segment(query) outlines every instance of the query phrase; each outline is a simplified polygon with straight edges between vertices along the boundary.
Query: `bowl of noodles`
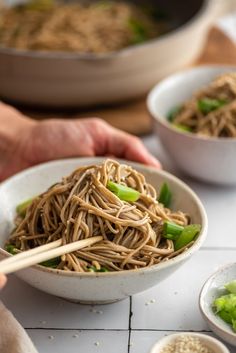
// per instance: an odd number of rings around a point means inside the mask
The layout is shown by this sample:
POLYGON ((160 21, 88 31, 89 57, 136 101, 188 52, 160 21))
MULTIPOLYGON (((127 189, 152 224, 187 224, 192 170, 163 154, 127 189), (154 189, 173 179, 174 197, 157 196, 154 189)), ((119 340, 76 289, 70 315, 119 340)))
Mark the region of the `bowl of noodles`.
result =
POLYGON ((236 161, 235 157, 236 145, 236 67, 224 66, 201 66, 199 67, 183 71, 171 76, 157 84, 149 94, 147 103, 149 111, 153 119, 156 134, 169 154, 172 158, 174 163, 185 173, 193 177, 207 182, 219 184, 236 185, 236 161))
POLYGON ((228 2, 217 2, 213 0, 192 0, 190 4, 181 3, 177 0, 168 1, 160 0, 117 1, 113 0, 3 0, 0 4, 0 92, 1 99, 26 105, 62 108, 114 103, 133 99, 144 96, 157 80, 193 61, 199 54, 203 46, 209 26, 219 14, 227 10, 228 2))
POLYGON ((203 206, 198 198, 190 188, 175 177, 165 172, 132 162, 95 158, 80 158, 49 162, 29 169, 14 176, 3 183, 0 188, 1 197, 0 214, 0 257, 6 257, 61 239, 64 244, 96 236, 103 236, 99 242, 69 254, 54 258, 15 273, 22 279, 31 285, 45 292, 73 301, 88 303, 109 303, 143 291, 155 285, 172 273, 198 250, 206 237, 207 229, 207 217, 203 206))

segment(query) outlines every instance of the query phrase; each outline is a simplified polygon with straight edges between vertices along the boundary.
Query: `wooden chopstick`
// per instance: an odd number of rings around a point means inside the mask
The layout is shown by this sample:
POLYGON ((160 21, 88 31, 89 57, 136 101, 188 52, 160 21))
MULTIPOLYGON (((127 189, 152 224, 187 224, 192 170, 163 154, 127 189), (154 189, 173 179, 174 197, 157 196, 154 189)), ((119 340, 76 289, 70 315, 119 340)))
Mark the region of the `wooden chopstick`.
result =
MULTIPOLYGON (((25 252, 26 256, 21 256, 23 253, 18 254, 9 259, 2 260, 0 263, 0 272, 4 274, 8 274, 22 269, 56 257, 78 250, 91 245, 102 240, 104 238, 101 236, 92 237, 87 239, 80 240, 66 245, 60 246, 55 247, 50 249, 45 251, 45 246, 38 247, 37 249, 44 247, 43 251, 39 250, 41 252, 35 252, 36 249, 29 250, 25 252), (8 260, 13 259, 10 261, 8 260), (13 260, 14 257, 14 262, 13 260)), ((57 242, 52 242, 55 243, 57 242)))
POLYGON ((58 239, 58 240, 49 243, 32 249, 20 252, 15 255, 13 255, 10 257, 0 262, 0 266, 4 261, 4 265, 7 264, 14 263, 12 262, 19 261, 20 259, 27 258, 29 255, 29 253, 32 257, 32 255, 41 253, 45 251, 59 247, 62 243, 62 239, 58 239))

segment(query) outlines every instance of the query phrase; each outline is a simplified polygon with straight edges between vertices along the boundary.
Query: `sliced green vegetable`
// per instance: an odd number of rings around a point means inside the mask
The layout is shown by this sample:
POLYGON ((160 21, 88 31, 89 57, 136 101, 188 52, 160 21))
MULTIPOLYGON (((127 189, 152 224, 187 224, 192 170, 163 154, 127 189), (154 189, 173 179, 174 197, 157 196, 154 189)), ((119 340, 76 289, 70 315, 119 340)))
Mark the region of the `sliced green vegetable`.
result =
POLYGON ((167 239, 173 240, 173 241, 177 239, 178 236, 171 234, 163 234, 163 237, 167 239))
POLYGON ((232 323, 232 319, 231 316, 227 311, 223 310, 217 313, 219 315, 221 319, 227 323, 231 324, 232 323))
POLYGON ((180 130, 184 132, 192 132, 192 129, 188 126, 181 124, 177 124, 173 123, 172 126, 179 130, 180 130))
POLYGON ((178 250, 182 248, 188 244, 195 239, 195 238, 199 233, 201 229, 201 226, 198 224, 192 224, 187 226, 186 226, 178 237, 174 244, 175 251, 176 250, 178 250))
POLYGON ((134 18, 130 18, 128 22, 128 25, 131 30, 133 34, 133 36, 132 41, 131 39, 132 44, 136 44, 141 43, 147 40, 148 38, 148 33, 146 28, 145 25, 136 19, 134 18))
POLYGON ((232 325, 234 331, 236 331, 236 295, 231 293, 229 294, 223 295, 220 297, 215 299, 213 303, 213 309, 216 314, 224 321, 229 324, 232 325))
POLYGON ((88 271, 91 272, 109 272, 109 270, 107 268, 103 267, 99 268, 101 269, 99 270, 94 266, 90 266, 92 267, 89 267, 88 271))
POLYGON ((176 238, 183 232, 184 228, 184 227, 177 224, 169 221, 165 221, 164 223, 163 230, 163 234, 166 235, 172 235, 174 239, 178 239, 176 238))
POLYGON ((15 246, 11 244, 7 244, 5 247, 5 250, 11 254, 13 255, 17 254, 17 250, 18 250, 15 246))
POLYGON ((29 205, 32 203, 33 199, 29 199, 20 204, 16 207, 17 214, 22 217, 24 217, 26 213, 26 211, 29 205))
POLYGON ((231 293, 234 294, 236 294, 236 280, 234 280, 226 284, 225 285, 224 287, 231 293))
POLYGON ((136 190, 126 186, 110 181, 108 181, 107 186, 108 189, 112 192, 119 198, 124 201, 133 202, 134 202, 138 200, 140 196, 140 193, 136 190))
POLYGON ((57 267, 60 263, 61 262, 61 258, 59 257, 55 257, 57 258, 50 259, 46 261, 41 262, 40 265, 47 267, 53 268, 57 268, 57 267))
POLYGON ((218 109, 226 104, 227 102, 226 100, 218 99, 207 98, 203 98, 203 99, 198 100, 198 108, 203 114, 207 114, 214 110, 218 109))
POLYGON ((47 11, 53 9, 53 8, 55 5, 54 0, 34 0, 25 4, 19 5, 19 9, 24 9, 34 11, 47 11))
POLYGON ((112 4, 112 1, 106 0, 100 0, 102 1, 95 2, 93 5, 94 7, 99 8, 105 10, 111 8, 112 4))
POLYGON ((180 112, 182 108, 182 106, 175 106, 175 107, 171 109, 167 115, 167 119, 169 122, 173 122, 176 117, 180 112))
POLYGON ((161 187, 160 193, 158 201, 164 205, 165 207, 169 207, 171 201, 172 195, 172 194, 169 188, 167 183, 164 182, 161 187))

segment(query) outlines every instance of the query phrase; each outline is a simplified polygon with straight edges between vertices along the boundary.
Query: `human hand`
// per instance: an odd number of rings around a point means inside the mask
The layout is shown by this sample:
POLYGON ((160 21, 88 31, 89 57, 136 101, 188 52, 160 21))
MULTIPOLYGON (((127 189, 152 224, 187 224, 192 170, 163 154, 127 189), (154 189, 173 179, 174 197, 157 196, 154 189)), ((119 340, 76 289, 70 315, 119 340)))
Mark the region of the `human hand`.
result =
POLYGON ((1 290, 4 286, 6 282, 6 277, 2 274, 0 274, 0 288, 1 290))
POLYGON ((51 160, 70 157, 91 156, 113 156, 139 162, 159 168, 160 164, 147 150, 140 139, 115 128, 100 119, 96 118, 65 120, 54 119, 42 121, 35 121, 24 116, 14 109, 0 102, 0 180, 1 180, 27 167, 51 160))

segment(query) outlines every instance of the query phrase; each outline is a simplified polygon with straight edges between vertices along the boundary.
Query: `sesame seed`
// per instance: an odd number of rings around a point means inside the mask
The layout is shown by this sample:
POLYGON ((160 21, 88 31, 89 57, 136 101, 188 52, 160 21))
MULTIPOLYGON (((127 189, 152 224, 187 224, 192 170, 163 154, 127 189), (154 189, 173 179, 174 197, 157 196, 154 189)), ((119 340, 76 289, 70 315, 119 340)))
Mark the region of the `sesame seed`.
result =
POLYGON ((94 343, 96 345, 94 346, 99 346, 100 344, 98 341, 94 343))
POLYGON ((187 335, 183 335, 181 336, 165 346, 160 352, 161 353, 215 353, 205 345, 196 337, 191 336, 187 335))
POLYGON ((71 337, 76 338, 80 337, 79 336, 78 334, 75 334, 71 337))
POLYGON ((54 337, 53 335, 49 335, 48 337, 51 341, 52 339, 53 341, 54 337))

